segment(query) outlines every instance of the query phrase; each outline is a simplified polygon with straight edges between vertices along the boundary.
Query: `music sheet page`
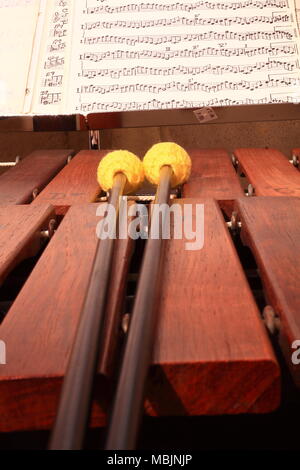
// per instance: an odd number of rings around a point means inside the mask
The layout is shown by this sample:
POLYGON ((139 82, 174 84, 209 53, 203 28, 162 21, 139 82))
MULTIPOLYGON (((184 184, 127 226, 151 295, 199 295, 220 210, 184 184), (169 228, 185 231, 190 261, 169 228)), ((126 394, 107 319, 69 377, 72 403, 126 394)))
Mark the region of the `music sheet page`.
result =
POLYGON ((296 11, 298 22, 298 29, 300 33, 300 0, 295 0, 296 7, 296 11))
MULTIPOLYGON (((40 42, 40 50, 36 69, 37 71, 35 81, 36 85, 31 112, 35 114, 58 114, 69 111, 66 107, 67 90, 68 86, 72 31, 73 9, 74 4, 73 0, 46 0, 45 5, 45 11, 42 12, 44 17, 43 25, 43 29, 40 42)), ((81 1, 76 1, 81 4, 81 1)))
POLYGON ((180 0, 149 1, 101 0, 77 1, 75 5, 72 44, 70 78, 67 111, 85 114, 96 112, 183 108, 207 106, 291 102, 300 102, 299 38, 294 0, 180 0))
POLYGON ((0 0, 0 116, 14 115, 22 113, 26 92, 27 81, 36 29, 39 10, 39 0, 0 0))

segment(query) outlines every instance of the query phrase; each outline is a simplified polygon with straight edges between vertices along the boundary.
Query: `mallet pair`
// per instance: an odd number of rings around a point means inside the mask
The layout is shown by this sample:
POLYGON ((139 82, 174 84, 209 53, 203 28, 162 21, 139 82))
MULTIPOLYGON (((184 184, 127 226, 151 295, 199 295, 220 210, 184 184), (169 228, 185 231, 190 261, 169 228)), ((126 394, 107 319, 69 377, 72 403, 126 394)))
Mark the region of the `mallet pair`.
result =
MULTIPOLYGON (((99 359, 99 352, 103 330, 105 305, 113 254, 114 239, 107 238, 99 241, 86 297, 63 386, 57 416, 50 443, 50 449, 76 450, 82 448, 91 410, 92 392, 99 359)), ((145 382, 150 361, 156 320, 155 309, 158 292, 158 279, 163 248, 162 239, 151 239, 147 242, 131 320, 110 422, 107 444, 107 449, 117 450, 134 448, 137 436, 143 403, 145 382)), ((185 150, 173 143, 160 143, 151 148, 145 156, 143 162, 135 155, 127 151, 117 151, 109 153, 101 162, 98 169, 98 181, 103 190, 109 192, 109 204, 112 204, 118 215, 120 197, 125 194, 136 191, 146 177, 151 183, 158 185, 155 203, 163 205, 169 204, 171 188, 183 184, 189 177, 191 169, 191 159, 185 150)), ((159 221, 152 222, 162 224, 154 233, 160 233, 165 219, 164 214, 159 221)))

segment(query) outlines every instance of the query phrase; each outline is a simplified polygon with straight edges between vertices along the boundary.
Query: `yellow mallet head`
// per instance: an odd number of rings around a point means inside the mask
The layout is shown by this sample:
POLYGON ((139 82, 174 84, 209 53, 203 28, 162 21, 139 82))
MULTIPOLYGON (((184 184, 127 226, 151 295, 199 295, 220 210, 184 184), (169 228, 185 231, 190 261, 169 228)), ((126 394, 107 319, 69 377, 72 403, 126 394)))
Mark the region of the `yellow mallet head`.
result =
POLYGON ((158 185, 160 178, 160 169, 164 166, 170 166, 174 172, 171 181, 172 188, 181 185, 186 182, 189 178, 191 171, 192 164, 191 159, 187 152, 177 144, 170 142, 155 144, 146 154, 143 161, 145 174, 146 178, 153 184, 158 185))
POLYGON ((113 187, 114 176, 118 173, 122 173, 126 175, 127 181, 124 192, 126 194, 133 192, 141 185, 144 180, 144 171, 142 162, 137 156, 130 152, 125 150, 119 150, 108 153, 100 162, 97 173, 97 179, 102 189, 107 192, 113 187))

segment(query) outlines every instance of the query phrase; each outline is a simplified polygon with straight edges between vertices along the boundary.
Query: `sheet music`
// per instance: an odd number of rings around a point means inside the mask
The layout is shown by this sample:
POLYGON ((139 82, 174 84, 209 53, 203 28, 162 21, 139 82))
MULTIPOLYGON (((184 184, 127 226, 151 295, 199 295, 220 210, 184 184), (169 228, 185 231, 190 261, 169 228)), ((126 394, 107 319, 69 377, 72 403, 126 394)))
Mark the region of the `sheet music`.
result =
POLYGON ((181 108, 246 104, 300 102, 299 38, 294 2, 290 0, 180 0, 149 1, 101 0, 75 1, 69 92, 67 108, 69 112, 82 113, 181 108))
POLYGON ((298 29, 300 33, 300 0, 295 0, 295 4, 296 12, 298 23, 298 29))
POLYGON ((28 75, 38 15, 39 0, 0 0, 0 19, 1 23, 0 30, 0 116, 22 113, 26 90, 27 79, 28 75))
POLYGON ((69 61, 69 56, 71 48, 72 30, 73 0, 46 0, 46 10, 44 13, 45 19, 38 63, 36 81, 36 86, 32 108, 32 112, 44 114, 58 114, 69 111, 65 109, 65 103, 67 96, 69 61))

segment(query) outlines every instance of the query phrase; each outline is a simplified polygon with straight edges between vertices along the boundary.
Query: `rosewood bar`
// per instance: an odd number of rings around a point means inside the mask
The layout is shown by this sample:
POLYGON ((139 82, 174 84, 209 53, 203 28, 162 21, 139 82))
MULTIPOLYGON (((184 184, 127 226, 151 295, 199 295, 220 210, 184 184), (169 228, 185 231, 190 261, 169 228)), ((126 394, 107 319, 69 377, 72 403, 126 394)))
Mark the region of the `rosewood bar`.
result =
POLYGON ((97 169, 101 159, 110 151, 105 150, 101 151, 82 151, 76 155, 68 165, 52 180, 41 194, 37 197, 33 203, 34 205, 45 204, 51 204, 55 207, 57 215, 65 215, 70 206, 74 205, 94 202, 101 191, 97 178, 97 169))
POLYGON ((0 176, 0 205, 27 204, 32 202, 34 192, 39 193, 51 180, 67 163, 68 157, 74 154, 73 150, 40 150, 32 153, 19 162, 16 166, 8 170, 0 176))
POLYGON ((234 200, 243 196, 244 192, 242 188, 237 174, 232 164, 230 156, 225 150, 219 149, 209 149, 205 150, 193 149, 188 151, 192 159, 192 172, 189 181, 183 186, 183 197, 187 198, 192 197, 213 198, 217 200, 228 215, 232 213, 234 200))
POLYGON ((239 149, 235 151, 235 155, 239 163, 239 168, 247 177, 249 182, 253 186, 256 196, 300 196, 300 173, 294 166, 290 164, 287 158, 279 151, 272 149, 264 149, 249 148, 245 149, 239 149))
POLYGON ((220 210, 216 202, 210 199, 194 199, 175 201, 183 205, 190 202, 194 207, 195 218, 195 204, 204 204, 204 247, 197 251, 186 251, 187 239, 167 241, 158 315, 157 336, 147 399, 147 410, 152 415, 216 415, 246 413, 260 413, 272 411, 278 406, 280 396, 279 369, 263 324, 220 210))
MULTIPOLYGON (((96 226, 100 219, 96 217, 96 204, 82 206, 78 205, 71 208, 31 274, 27 282, 12 306, 0 328, 0 337, 8 346, 9 361, 5 367, 0 368, 0 432, 7 431, 50 428, 56 412, 61 384, 66 368, 92 268, 97 243, 96 226)), ((117 243, 112 274, 113 281, 109 293, 107 307, 107 316, 110 320, 115 312, 119 312, 123 301, 127 275, 134 241, 128 238, 117 243)), ((106 381, 100 377, 101 393, 101 403, 95 402, 94 424, 103 425, 105 421, 104 406, 110 389, 106 381)), ((109 348, 118 341, 121 318, 118 322, 106 322, 106 335, 109 340, 109 348)), ((100 365, 100 371, 108 375, 112 359, 106 350, 105 360, 100 365)), ((42 212, 42 208, 30 206, 33 211, 42 212)))
POLYGON ((292 364, 293 342, 300 339, 300 302, 299 289, 300 267, 300 198, 281 197, 283 198, 247 198, 238 200, 236 206, 242 225, 242 238, 245 244, 250 247, 256 259, 260 272, 268 302, 280 319, 279 340, 287 362, 298 386, 300 386, 300 367, 292 364))

